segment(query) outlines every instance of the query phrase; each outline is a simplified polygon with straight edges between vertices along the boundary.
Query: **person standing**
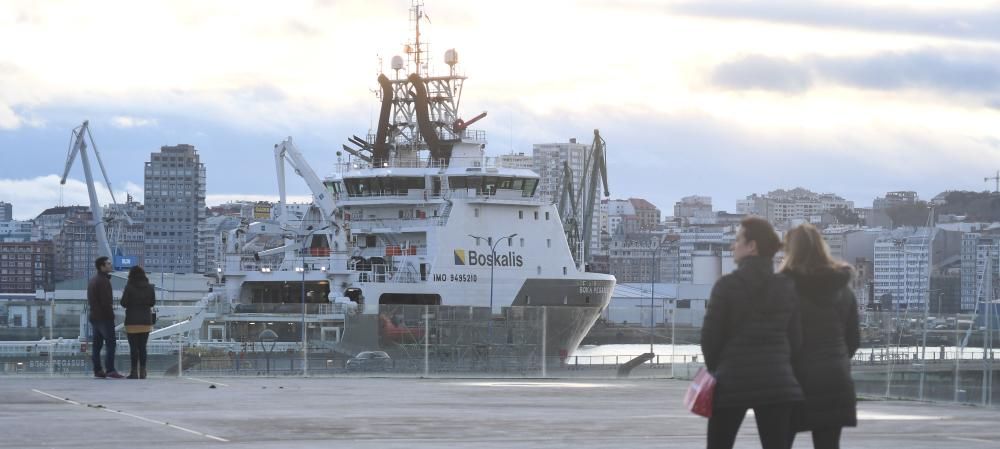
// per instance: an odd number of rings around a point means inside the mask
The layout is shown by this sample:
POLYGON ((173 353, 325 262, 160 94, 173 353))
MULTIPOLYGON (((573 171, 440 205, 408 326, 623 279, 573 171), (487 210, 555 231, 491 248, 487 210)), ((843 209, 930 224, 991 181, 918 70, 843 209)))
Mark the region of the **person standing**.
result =
POLYGON ((793 371, 793 357, 797 355, 801 344, 801 331, 795 305, 794 285, 788 277, 774 274, 773 257, 782 244, 770 223, 758 216, 744 219, 732 247, 733 257, 738 267, 735 271, 720 278, 713 287, 706 310, 701 336, 701 344, 706 367, 716 378, 712 415, 708 421, 707 449, 729 449, 733 447, 737 434, 748 409, 753 409, 761 443, 764 449, 787 449, 790 442, 792 413, 796 404, 802 401, 803 393, 793 371))
POLYGON ((113 269, 112 263, 108 257, 102 256, 94 260, 97 273, 88 283, 87 297, 89 306, 89 319, 92 329, 92 361, 95 378, 124 378, 115 369, 115 355, 116 347, 115 320, 113 308, 113 290, 110 280, 113 269), (103 346, 105 350, 105 359, 104 368, 102 368, 100 354, 103 346))
POLYGON ((145 379, 147 375, 147 344, 149 335, 153 328, 152 309, 155 304, 155 290, 149 282, 145 270, 138 265, 130 269, 127 283, 123 291, 120 303, 125 309, 125 319, 124 323, 130 347, 130 372, 127 379, 145 379))
POLYGON ((838 449, 842 427, 857 425, 855 388, 851 377, 850 361, 860 344, 860 335, 857 299, 848 285, 852 275, 851 267, 832 258, 820 232, 811 224, 804 224, 788 231, 785 242, 785 258, 780 271, 793 279, 797 290, 803 335, 803 354, 796 362, 796 371, 805 395, 803 413, 796 413, 791 438, 799 431, 811 431, 814 447, 818 449, 838 449))

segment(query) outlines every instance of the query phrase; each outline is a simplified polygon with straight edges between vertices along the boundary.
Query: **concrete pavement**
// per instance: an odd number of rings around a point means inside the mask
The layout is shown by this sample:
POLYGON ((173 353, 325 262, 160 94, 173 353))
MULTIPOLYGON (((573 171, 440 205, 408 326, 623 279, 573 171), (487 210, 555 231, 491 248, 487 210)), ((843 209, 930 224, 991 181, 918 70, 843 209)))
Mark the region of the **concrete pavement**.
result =
MULTIPOLYGON (((62 378, 28 378, 0 377, 0 448, 123 448, 143 446, 159 448, 436 448, 447 447, 518 448, 704 447, 705 420, 688 413, 680 404, 687 382, 668 380, 414 379, 384 378, 154 378, 146 380, 96 380, 82 377, 62 378)), ((860 427, 844 431, 843 448, 1000 448, 1000 411, 973 407, 890 401, 864 401, 860 403, 860 427)), ((751 413, 742 427, 737 448, 760 447, 751 413)), ((808 435, 799 435, 796 447, 812 448, 808 435)))

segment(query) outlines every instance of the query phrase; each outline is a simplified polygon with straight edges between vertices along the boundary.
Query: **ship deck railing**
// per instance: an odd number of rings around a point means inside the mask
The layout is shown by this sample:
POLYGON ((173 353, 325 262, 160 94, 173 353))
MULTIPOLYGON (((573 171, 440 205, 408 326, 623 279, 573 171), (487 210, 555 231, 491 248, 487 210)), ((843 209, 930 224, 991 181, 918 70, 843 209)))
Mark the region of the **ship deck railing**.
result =
POLYGON ((416 283, 421 281, 419 274, 415 270, 407 269, 399 269, 393 264, 372 264, 352 263, 348 268, 354 270, 352 277, 352 281, 360 283, 416 283))
POLYGON ((419 203, 434 203, 448 200, 452 198, 461 198, 491 200, 489 199, 519 201, 531 203, 539 203, 543 201, 539 195, 532 196, 524 191, 516 189, 502 189, 494 188, 490 189, 476 188, 457 188, 455 189, 444 189, 437 191, 430 189, 409 189, 405 191, 387 190, 350 194, 343 192, 335 195, 335 200, 339 202, 355 202, 378 201, 390 202, 409 201, 419 203))
POLYGON ((342 162, 335 165, 336 172, 342 174, 355 170, 387 168, 427 168, 444 169, 454 165, 462 167, 479 168, 484 170, 501 168, 514 169, 534 169, 522 163, 517 163, 515 159, 504 157, 509 155, 475 157, 474 158, 453 156, 448 160, 441 158, 419 157, 396 157, 385 159, 375 159, 370 162, 355 158, 348 162, 342 162))

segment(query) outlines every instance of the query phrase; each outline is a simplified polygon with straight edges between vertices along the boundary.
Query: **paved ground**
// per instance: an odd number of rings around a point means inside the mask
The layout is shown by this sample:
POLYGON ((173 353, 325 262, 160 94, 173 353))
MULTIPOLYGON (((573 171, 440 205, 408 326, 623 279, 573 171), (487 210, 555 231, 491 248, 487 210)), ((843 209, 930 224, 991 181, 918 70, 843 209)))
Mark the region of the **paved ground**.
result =
MULTIPOLYGON (((667 380, 545 380, 301 378, 158 378, 146 380, 95 380, 87 378, 4 378, 0 378, 0 448, 313 448, 345 447, 356 448, 568 448, 649 447, 704 448, 705 420, 688 414, 679 404, 687 382, 667 380)), ((1000 448, 1000 411, 970 407, 885 401, 865 401, 860 404, 860 427, 845 432, 843 448, 1000 448)), ((759 447, 752 415, 744 422, 737 448, 759 447)), ((796 447, 812 448, 808 436, 799 437, 796 447)))

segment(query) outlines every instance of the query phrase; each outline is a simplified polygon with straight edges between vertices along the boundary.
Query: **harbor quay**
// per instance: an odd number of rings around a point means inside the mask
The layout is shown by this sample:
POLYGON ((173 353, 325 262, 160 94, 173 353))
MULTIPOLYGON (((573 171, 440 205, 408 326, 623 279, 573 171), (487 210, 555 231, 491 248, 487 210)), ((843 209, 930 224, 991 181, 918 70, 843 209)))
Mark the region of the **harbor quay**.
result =
MULTIPOLYGON (((707 421, 686 411, 681 404, 687 381, 658 379, 459 379, 337 378, 154 377, 145 381, 91 379, 83 377, 5 377, 0 384, 0 448, 70 448, 150 446, 161 448, 333 448, 417 448, 466 447, 499 448, 565 448, 650 447, 703 448, 707 421)), ((997 409, 906 401, 861 400, 858 407, 859 427, 844 430, 843 448, 992 448, 1000 446, 1000 430, 995 425, 1000 415, 997 409)), ((749 413, 737 440, 737 448, 759 447, 753 413, 749 413)), ((808 435, 799 435, 795 447, 812 447, 808 435)))

